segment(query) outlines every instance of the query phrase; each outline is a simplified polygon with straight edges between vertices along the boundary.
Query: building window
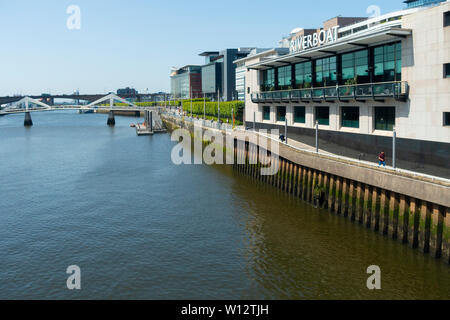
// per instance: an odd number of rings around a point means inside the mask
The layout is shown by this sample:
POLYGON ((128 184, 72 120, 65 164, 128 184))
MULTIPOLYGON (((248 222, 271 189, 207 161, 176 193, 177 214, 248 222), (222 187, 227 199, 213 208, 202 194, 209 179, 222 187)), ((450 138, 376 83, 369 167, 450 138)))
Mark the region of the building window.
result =
POLYGON ((444 64, 444 78, 450 78, 450 63, 446 63, 448 64, 444 64))
POLYGON ((359 83, 366 83, 370 82, 369 71, 369 59, 368 50, 363 50, 355 52, 342 55, 342 84, 346 84, 349 85, 359 83))
POLYGON ((443 125, 446 126, 450 126, 450 112, 444 112, 444 116, 443 125))
POLYGON ((307 121, 305 121, 305 116, 306 112, 305 111, 305 107, 294 107, 294 123, 301 123, 303 124, 307 121))
POLYGON ((275 89, 275 69, 267 69, 269 70, 264 70, 262 73, 263 83, 261 89, 261 91, 270 91, 275 89))
POLYGON ((329 107, 316 107, 315 110, 316 121, 320 124, 318 125, 329 125, 329 107))
POLYGON ((353 128, 359 128, 359 107, 342 107, 341 110, 341 125, 342 127, 353 128))
POLYGON ((448 11, 444 13, 444 27, 450 26, 450 11, 448 11))
POLYGON ((268 106, 264 106, 263 109, 263 120, 268 121, 270 121, 270 107, 268 106))
POLYGON ((295 65, 295 87, 298 89, 306 88, 310 88, 312 85, 312 63, 310 60, 309 62, 301 63, 295 65))
POLYGON ((280 106, 278 107, 277 108, 277 121, 280 122, 285 122, 286 118, 286 107, 280 106))
POLYGON ((375 130, 393 131, 395 124, 395 107, 375 107, 375 130))
POLYGON ((337 82, 337 60, 336 56, 315 60, 316 66, 316 79, 315 86, 318 87, 334 86, 337 82))
POLYGON ((278 85, 280 90, 287 90, 291 89, 292 73, 292 67, 290 66, 286 66, 278 68, 278 85))
POLYGON ((374 82, 382 82, 401 81, 401 70, 402 66, 401 51, 401 43, 395 43, 374 48, 374 82))

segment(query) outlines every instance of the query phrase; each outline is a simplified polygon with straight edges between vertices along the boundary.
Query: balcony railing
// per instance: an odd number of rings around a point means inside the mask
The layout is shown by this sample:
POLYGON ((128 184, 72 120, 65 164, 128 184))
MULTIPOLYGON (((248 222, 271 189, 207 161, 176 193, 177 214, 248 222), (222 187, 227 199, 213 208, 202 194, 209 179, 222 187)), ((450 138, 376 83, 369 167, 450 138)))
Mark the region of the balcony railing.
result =
POLYGON ((330 87, 286 90, 282 91, 272 91, 253 93, 251 95, 253 103, 270 103, 293 102, 293 103, 304 102, 338 101, 345 101, 354 100, 358 101, 373 100, 383 100, 389 98, 401 101, 407 101, 409 94, 409 87, 407 81, 401 82, 389 82, 351 85, 341 85, 330 87))

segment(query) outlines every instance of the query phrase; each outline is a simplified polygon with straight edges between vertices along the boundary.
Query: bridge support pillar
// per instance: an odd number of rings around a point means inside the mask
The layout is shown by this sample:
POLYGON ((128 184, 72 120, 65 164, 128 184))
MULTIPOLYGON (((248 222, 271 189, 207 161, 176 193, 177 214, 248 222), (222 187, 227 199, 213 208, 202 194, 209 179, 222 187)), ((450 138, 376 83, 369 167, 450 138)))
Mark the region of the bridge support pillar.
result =
POLYGON ((33 126, 33 124, 30 112, 25 112, 24 126, 28 127, 33 126))
POLYGON ((114 113, 115 112, 111 111, 110 110, 107 122, 108 127, 109 126, 115 126, 115 120, 114 113))

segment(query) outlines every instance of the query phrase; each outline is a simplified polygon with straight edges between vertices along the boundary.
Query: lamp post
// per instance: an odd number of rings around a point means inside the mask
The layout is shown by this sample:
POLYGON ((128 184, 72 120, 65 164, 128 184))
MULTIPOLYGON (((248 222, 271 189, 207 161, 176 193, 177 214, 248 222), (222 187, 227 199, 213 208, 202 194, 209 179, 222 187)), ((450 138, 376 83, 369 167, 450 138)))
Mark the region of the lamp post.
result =
POLYGON ((316 153, 319 153, 319 123, 316 119, 316 133, 315 137, 316 147, 316 153))
POLYGON ((395 127, 393 130, 393 138, 392 155, 393 160, 392 165, 395 170, 396 168, 396 143, 397 133, 395 127))
POLYGON ((203 109, 204 113, 204 120, 206 120, 206 95, 207 94, 203 93, 204 97, 204 111, 203 109))
POLYGON ((285 143, 288 144, 288 121, 287 114, 285 114, 285 143))
POLYGON ((190 94, 190 102, 191 116, 191 120, 193 116, 193 112, 192 99, 192 89, 191 87, 190 94))
POLYGON ((220 88, 218 91, 218 123, 220 126, 220 88))

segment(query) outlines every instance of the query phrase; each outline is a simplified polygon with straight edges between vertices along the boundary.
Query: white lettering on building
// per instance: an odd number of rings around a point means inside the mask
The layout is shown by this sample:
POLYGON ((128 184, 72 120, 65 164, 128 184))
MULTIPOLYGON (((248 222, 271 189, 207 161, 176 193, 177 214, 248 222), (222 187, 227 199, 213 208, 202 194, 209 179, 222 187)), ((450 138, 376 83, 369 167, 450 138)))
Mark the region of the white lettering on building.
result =
POLYGON ((322 45, 329 44, 336 42, 338 37, 338 33, 339 25, 327 30, 321 30, 320 32, 309 35, 302 36, 295 39, 291 40, 290 45, 290 53, 299 52, 312 48, 322 45))

